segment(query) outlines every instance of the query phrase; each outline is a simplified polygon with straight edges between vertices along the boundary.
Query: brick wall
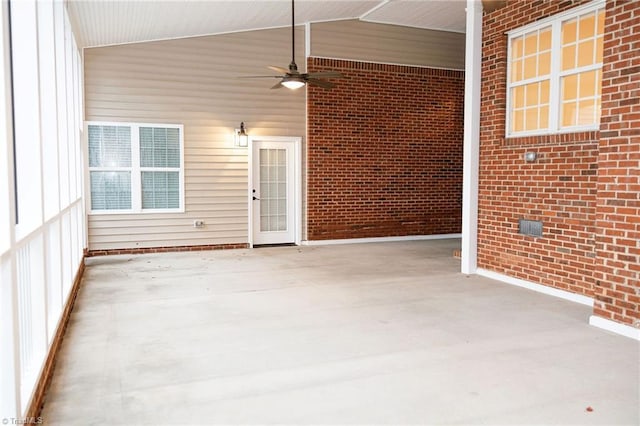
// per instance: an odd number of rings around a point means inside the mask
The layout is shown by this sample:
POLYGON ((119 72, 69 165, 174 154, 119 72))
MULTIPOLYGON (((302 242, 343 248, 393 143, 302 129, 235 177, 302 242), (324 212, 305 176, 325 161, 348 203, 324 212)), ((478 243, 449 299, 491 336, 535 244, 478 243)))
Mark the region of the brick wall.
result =
POLYGON ((461 215, 464 72, 317 58, 308 58, 308 71, 338 70, 346 77, 336 81, 338 87, 328 90, 312 86, 308 88, 307 193, 307 239, 312 240, 460 233, 461 215))
POLYGON ((507 43, 507 31, 555 14, 584 2, 573 1, 549 2, 516 1, 483 17, 483 53, 481 101, 478 266, 526 280, 589 296, 593 295, 595 259, 595 224, 598 148, 599 132, 586 132, 540 137, 505 138, 507 43), (543 239, 518 234, 518 221, 522 218, 543 221, 543 239), (522 156, 528 151, 537 152, 539 160, 527 164, 522 156))
POLYGON ((594 314, 640 328, 640 54, 640 1, 607 1, 603 70, 601 131, 575 133, 542 137, 505 138, 507 38, 504 32, 574 7, 586 1, 553 1, 549 2, 509 1, 507 6, 484 15, 482 79, 478 266, 538 283, 594 297, 594 314), (544 221, 544 237, 538 239, 517 234, 519 217, 544 221), (536 163, 524 163, 523 156, 526 151, 536 151, 540 157, 536 163))
POLYGON ((597 264, 594 314, 605 318, 640 327, 640 16, 640 1, 608 1, 606 8, 603 75, 602 112, 599 154, 597 213, 597 264))

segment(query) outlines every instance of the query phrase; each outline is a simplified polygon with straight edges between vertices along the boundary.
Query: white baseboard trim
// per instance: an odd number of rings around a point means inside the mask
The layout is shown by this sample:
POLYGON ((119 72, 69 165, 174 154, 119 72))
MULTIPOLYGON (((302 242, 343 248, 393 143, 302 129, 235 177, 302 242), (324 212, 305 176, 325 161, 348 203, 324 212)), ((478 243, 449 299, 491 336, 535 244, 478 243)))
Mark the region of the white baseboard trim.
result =
POLYGON ((590 325, 607 331, 627 337, 636 340, 640 341, 640 329, 597 316, 591 314, 589 321, 590 325))
POLYGON ((593 307, 593 299, 589 297, 554 288, 513 277, 492 271, 480 268, 475 271, 479 275, 513 285, 549 295, 584 305, 593 307))
POLYGON ((446 234, 424 235, 401 236, 383 237, 361 238, 345 239, 323 240, 306 240, 302 241, 302 245, 312 246, 327 245, 350 244, 372 243, 389 242, 411 241, 448 239, 461 238, 461 234, 458 233, 454 234, 446 234))

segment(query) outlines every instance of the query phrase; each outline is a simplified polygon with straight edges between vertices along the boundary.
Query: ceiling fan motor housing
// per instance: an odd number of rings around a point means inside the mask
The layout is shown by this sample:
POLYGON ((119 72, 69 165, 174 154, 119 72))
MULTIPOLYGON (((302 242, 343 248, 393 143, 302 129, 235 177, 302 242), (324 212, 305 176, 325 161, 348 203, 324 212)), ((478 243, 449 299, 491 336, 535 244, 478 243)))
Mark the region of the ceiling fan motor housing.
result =
POLYGON ((307 84, 318 86, 327 89, 334 87, 333 83, 320 78, 343 78, 341 73, 333 71, 317 73, 299 73, 295 58, 295 8, 294 4, 295 0, 292 0, 291 4, 292 8, 291 37, 292 54, 291 61, 289 65, 288 71, 283 68, 272 66, 267 68, 284 73, 284 75, 276 76, 255 76, 255 78, 266 77, 273 77, 282 79, 271 89, 277 89, 282 87, 286 87, 290 89, 297 89, 307 84))

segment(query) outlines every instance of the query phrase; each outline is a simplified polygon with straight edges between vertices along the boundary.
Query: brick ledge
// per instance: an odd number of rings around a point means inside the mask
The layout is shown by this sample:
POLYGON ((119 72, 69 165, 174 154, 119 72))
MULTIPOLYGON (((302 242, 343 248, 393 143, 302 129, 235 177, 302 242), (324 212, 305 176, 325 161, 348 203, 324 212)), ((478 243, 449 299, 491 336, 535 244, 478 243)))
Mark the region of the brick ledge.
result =
POLYGON ((211 250, 245 249, 250 247, 248 243, 231 243, 229 244, 199 245, 191 246, 174 246, 152 247, 131 248, 94 250, 88 250, 85 256, 90 257, 110 255, 135 254, 163 253, 170 252, 206 251, 211 250))
POLYGON ((552 145, 580 144, 585 143, 598 143, 600 138, 599 130, 595 130, 591 131, 587 131, 566 133, 561 133, 545 135, 523 136, 505 137, 502 141, 502 146, 509 147, 552 145))

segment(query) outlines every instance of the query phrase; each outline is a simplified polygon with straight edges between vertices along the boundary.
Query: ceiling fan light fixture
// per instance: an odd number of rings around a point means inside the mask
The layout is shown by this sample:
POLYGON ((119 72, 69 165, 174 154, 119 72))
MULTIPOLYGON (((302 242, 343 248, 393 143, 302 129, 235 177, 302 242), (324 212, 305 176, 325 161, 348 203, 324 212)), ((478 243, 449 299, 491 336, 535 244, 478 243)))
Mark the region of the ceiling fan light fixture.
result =
POLYGON ((288 69, 282 67, 270 66, 268 68, 281 74, 280 75, 260 76, 248 76, 240 78, 271 78, 275 77, 281 79, 270 89, 279 89, 285 87, 291 90, 296 90, 308 84, 312 86, 317 86, 326 89, 331 89, 336 85, 329 81, 324 80, 323 78, 343 78, 342 74, 336 71, 332 71, 304 73, 300 73, 295 62, 295 0, 291 0, 291 60, 288 69))
POLYGON ((298 77, 286 77, 282 80, 281 84, 285 87, 292 90, 298 89, 302 87, 306 84, 304 80, 302 78, 298 77))

